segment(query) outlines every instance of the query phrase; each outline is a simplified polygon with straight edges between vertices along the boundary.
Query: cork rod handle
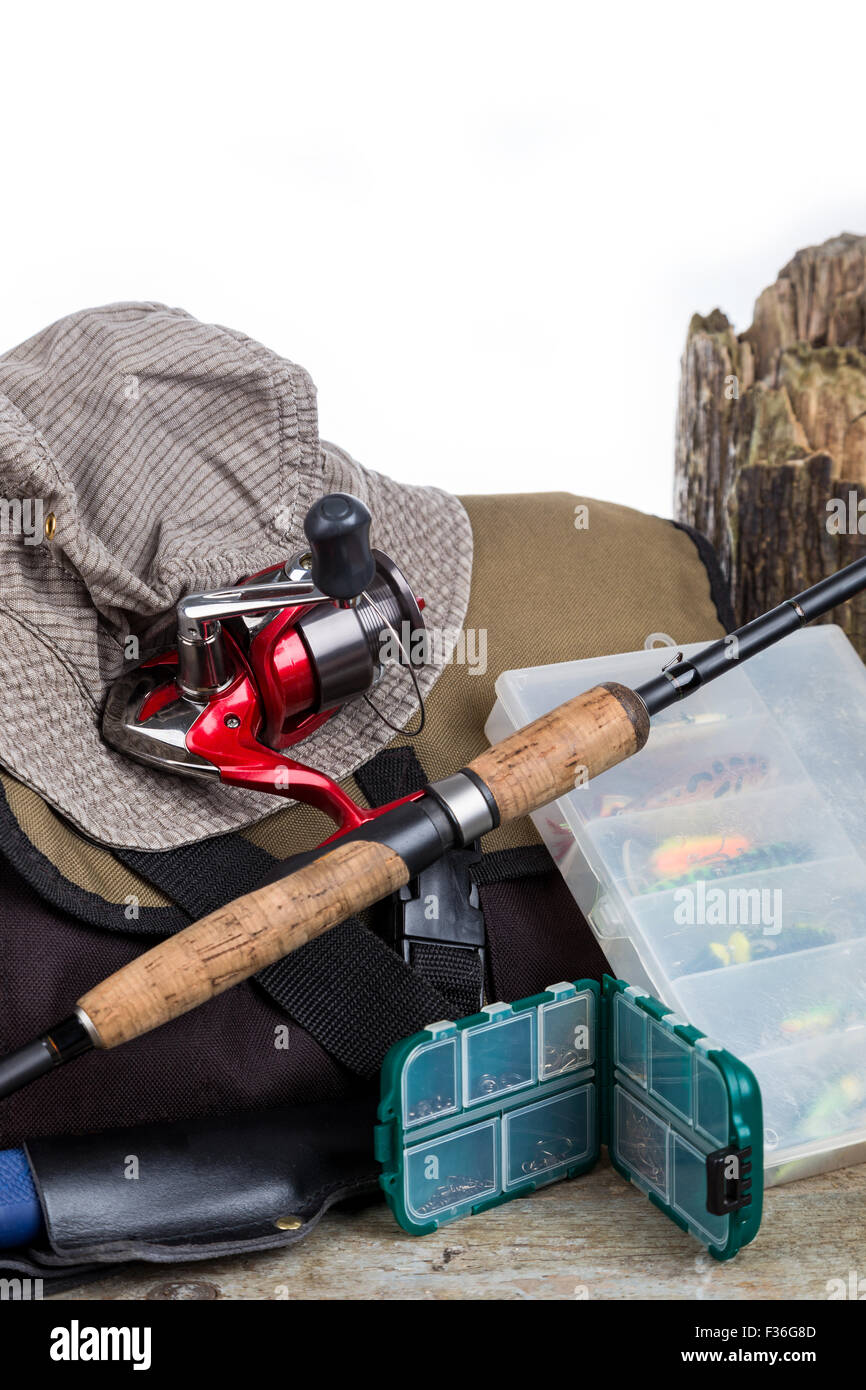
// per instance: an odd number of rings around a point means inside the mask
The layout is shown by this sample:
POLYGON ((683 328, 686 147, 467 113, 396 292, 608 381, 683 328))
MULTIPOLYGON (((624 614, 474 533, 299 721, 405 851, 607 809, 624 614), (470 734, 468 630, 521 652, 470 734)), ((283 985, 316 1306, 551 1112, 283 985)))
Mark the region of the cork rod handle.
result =
POLYGON ((198 1006, 404 885, 410 876, 402 859, 393 851, 373 841, 354 841, 340 845, 283 879, 234 900, 139 957, 86 993, 78 1002, 98 1036, 99 1045, 108 1049, 138 1036, 198 1006))
MULTIPOLYGON (((85 994, 78 1002, 100 1046, 109 1048, 138 1036, 196 1007, 408 883, 409 869, 396 851, 369 839, 341 843, 302 868, 219 909, 143 955, 85 994)), ((476 758, 469 769, 487 785, 498 806, 502 821, 515 819, 546 804, 640 749, 648 736, 649 718, 641 700, 627 688, 611 684, 594 688, 538 720, 476 758)))
POLYGON ((634 692, 620 684, 610 683, 591 688, 482 753, 468 768, 485 783, 495 799, 503 822, 519 818, 553 801, 641 749, 649 735, 650 720, 644 704, 634 692))

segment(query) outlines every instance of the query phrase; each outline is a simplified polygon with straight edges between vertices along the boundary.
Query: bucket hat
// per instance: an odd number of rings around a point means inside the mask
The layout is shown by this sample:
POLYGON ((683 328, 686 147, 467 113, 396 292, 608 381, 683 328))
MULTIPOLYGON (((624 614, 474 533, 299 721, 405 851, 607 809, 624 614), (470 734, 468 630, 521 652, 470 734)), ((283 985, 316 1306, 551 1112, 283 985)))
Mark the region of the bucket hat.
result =
MULTIPOLYGON (((426 695, 447 662, 468 603, 472 556, 471 525, 458 499, 436 488, 403 485, 358 464, 343 449, 319 440, 315 389, 306 371, 244 335, 157 303, 121 303, 71 314, 0 358, 0 764, 92 839, 115 848, 166 850, 253 824, 285 803, 271 795, 185 779, 135 764, 106 745, 100 733, 102 711, 110 684, 129 667, 129 638, 136 637, 146 658, 149 634, 185 593, 228 586, 304 548, 303 521, 310 504, 327 492, 342 491, 361 497, 373 515, 371 541, 395 560, 426 605, 425 620, 438 633, 419 684, 426 695)), ((392 731, 365 702, 348 705, 294 752, 336 779, 347 776, 393 738, 392 731)), ((389 667, 375 699, 392 723, 405 727, 418 707, 406 670, 389 667)))

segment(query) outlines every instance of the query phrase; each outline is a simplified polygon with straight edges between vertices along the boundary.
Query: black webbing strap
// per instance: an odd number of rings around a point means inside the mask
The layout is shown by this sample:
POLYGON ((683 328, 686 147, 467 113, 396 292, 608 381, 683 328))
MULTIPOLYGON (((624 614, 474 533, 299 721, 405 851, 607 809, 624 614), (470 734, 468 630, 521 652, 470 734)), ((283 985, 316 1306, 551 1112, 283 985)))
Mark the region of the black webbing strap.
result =
POLYGON ((454 1016, 454 1003, 430 985, 379 938, 355 919, 350 919, 259 973, 256 979, 263 989, 335 1058, 360 1077, 376 1076, 391 1044, 414 1033, 429 1023, 454 1016))
POLYGON ((435 942, 412 942, 409 960, 413 973, 441 990, 449 1001, 448 1017, 464 1017, 477 1012, 484 987, 483 957, 474 950, 455 946, 443 946, 435 942))
POLYGON ((187 913, 190 921, 195 921, 240 896, 252 891, 260 884, 274 864, 273 857, 238 834, 228 834, 187 845, 165 852, 114 850, 116 858, 168 896, 187 913))
POLYGON ((354 776, 364 796, 372 807, 381 807, 389 802, 410 795, 423 787, 428 779, 414 749, 410 745, 384 749, 356 771, 354 776))

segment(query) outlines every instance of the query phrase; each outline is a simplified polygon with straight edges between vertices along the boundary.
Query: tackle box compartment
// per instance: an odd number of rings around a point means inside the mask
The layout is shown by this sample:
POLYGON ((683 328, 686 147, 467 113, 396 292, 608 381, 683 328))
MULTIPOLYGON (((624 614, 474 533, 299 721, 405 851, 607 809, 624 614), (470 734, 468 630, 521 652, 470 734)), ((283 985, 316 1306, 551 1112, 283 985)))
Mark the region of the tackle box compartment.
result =
POLYGON ((657 1001, 624 982, 605 976, 601 984, 586 980, 551 985, 547 991, 511 1004, 493 1003, 468 1019, 438 1022, 391 1047, 383 1065, 375 1151, 382 1168, 380 1183, 399 1224, 412 1235, 425 1235, 458 1218, 487 1210, 566 1177, 577 1178, 596 1164, 603 1143, 617 1172, 638 1188, 680 1228, 689 1232, 719 1260, 729 1259, 758 1233, 762 1211, 761 1097, 754 1075, 746 1065, 657 1001))
MULTIPOLYGON (((747 1063, 758 1079, 765 1107, 765 1180, 772 1184, 866 1159, 866 668, 840 628, 824 625, 807 628, 738 667, 733 652, 731 672, 654 718, 645 749, 533 815, 534 822, 617 975, 658 997, 747 1063)), ((588 688, 613 679, 633 688, 652 677, 675 652, 655 646, 648 650, 503 673, 496 682, 497 701, 485 729, 493 743, 588 688)), ((687 658, 706 644, 679 647, 687 658)))

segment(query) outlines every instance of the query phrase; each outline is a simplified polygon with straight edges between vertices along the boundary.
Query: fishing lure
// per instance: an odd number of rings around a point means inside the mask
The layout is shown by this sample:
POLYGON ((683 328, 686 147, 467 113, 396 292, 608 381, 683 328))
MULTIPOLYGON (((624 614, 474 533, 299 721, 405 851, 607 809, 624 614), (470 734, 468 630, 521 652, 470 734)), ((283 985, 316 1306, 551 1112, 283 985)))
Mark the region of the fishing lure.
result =
MULTIPOLYGON (((757 928, 754 935, 750 936, 742 929, 735 930, 724 940, 709 942, 698 951, 697 955, 683 964, 683 974, 694 974, 731 965, 745 964, 783 954, 825 946, 837 940, 832 931, 822 924, 803 921, 784 928, 778 935, 770 935, 757 928)), ((797 1024, 792 1020, 790 1031, 793 1035, 797 1030, 797 1024)))
POLYGON ((574 832, 567 822, 553 817, 549 814, 544 816, 545 836, 548 851, 556 864, 561 864, 569 852, 574 848, 575 842, 574 832))
POLYGON ((866 1097, 866 1088, 863 1077, 855 1072, 849 1072, 829 1082, 822 1095, 809 1112, 804 1121, 803 1132, 807 1138, 823 1137, 832 1132, 849 1128, 854 1121, 866 1097))
POLYGON ((751 753, 714 758, 683 780, 673 784, 663 783, 644 797, 633 798, 623 795, 608 795, 603 797, 600 804, 600 816, 605 817, 621 814, 663 809, 675 806, 725 798, 758 788, 766 781, 769 773, 767 758, 751 753))
POLYGON ((809 845, 788 841, 773 842, 766 845, 756 845, 745 835, 732 833, 670 837, 648 853, 645 842, 629 839, 623 844, 622 853, 625 876, 631 892, 635 894, 665 891, 699 880, 710 880, 776 868, 808 860, 810 852, 809 845))
POLYGON ((828 1031, 839 1024, 842 1012, 839 1006, 831 1003, 815 1004, 801 1013, 789 1016, 782 1021, 780 1029, 783 1035, 789 1038, 803 1039, 813 1037, 828 1031))
POLYGON ((650 865, 654 873, 661 879, 678 880, 690 875, 697 869, 724 866, 752 850, 751 840, 742 835, 712 835, 684 837, 676 836, 667 839, 651 854, 650 865))
MULTIPOLYGON (((833 999, 825 999, 784 1017, 778 1025, 778 1030, 786 1040, 798 1043, 824 1036, 829 1033, 840 1033, 862 1028, 866 1022, 866 1011, 861 1003, 850 1000, 844 1003, 833 999)), ((777 1040, 773 1031, 765 1031, 764 1044, 771 1047, 777 1040)))

